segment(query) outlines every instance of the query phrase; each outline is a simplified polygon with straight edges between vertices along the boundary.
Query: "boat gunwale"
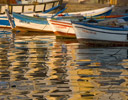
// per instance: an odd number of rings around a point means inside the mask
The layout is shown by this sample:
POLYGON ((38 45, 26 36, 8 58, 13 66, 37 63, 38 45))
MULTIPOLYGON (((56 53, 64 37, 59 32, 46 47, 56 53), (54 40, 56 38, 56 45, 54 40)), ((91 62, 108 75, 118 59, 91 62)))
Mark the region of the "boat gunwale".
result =
POLYGON ((73 24, 85 26, 97 29, 101 29, 115 31, 128 31, 128 28, 117 27, 105 26, 101 26, 97 24, 98 25, 93 25, 84 23, 76 22, 72 22, 73 24))

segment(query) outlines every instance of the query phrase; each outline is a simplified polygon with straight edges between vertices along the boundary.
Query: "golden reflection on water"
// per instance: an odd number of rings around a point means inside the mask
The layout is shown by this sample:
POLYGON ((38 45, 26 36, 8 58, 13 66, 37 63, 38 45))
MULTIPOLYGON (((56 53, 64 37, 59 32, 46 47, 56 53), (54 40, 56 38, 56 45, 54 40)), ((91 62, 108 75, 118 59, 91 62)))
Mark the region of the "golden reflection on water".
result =
POLYGON ((127 89, 128 83, 128 58, 127 60, 128 52, 128 48, 89 48, 77 42, 77 40, 65 39, 58 39, 53 35, 40 35, 36 36, 16 36, 15 41, 14 48, 9 47, 10 41, 5 38, 0 43, 0 100, 127 100, 128 98, 128 87, 127 89))

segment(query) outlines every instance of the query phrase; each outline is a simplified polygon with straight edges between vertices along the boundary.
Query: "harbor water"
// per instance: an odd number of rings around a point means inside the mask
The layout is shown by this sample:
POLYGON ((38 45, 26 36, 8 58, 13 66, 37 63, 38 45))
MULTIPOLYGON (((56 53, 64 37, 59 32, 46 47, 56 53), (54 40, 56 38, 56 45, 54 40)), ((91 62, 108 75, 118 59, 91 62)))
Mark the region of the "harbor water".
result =
POLYGON ((0 33, 0 100, 127 100, 128 98, 128 47, 89 47, 79 42, 75 39, 68 39, 56 38, 55 34, 50 35, 42 33, 42 34, 35 35, 32 33, 34 35, 18 35, 21 33, 14 33, 17 35, 13 36, 11 31, 1 30, 0 33))

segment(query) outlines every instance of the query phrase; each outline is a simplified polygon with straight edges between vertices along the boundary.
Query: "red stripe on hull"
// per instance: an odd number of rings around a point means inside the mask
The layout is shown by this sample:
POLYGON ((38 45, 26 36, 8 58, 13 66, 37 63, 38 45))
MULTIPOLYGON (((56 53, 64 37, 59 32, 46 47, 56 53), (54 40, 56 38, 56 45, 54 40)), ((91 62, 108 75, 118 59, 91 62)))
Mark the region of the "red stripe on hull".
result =
POLYGON ((71 23, 62 22, 58 21, 50 20, 52 22, 59 23, 63 24, 72 25, 71 23))
POLYGON ((53 33, 57 36, 64 37, 72 38, 76 38, 76 35, 71 33, 67 33, 61 32, 56 31, 56 32, 53 33))
POLYGON ((50 24, 57 25, 67 27, 73 28, 72 27, 72 26, 60 24, 52 23, 50 24))
POLYGON ((101 16, 101 18, 114 18, 123 17, 125 15, 112 15, 108 16, 101 16))

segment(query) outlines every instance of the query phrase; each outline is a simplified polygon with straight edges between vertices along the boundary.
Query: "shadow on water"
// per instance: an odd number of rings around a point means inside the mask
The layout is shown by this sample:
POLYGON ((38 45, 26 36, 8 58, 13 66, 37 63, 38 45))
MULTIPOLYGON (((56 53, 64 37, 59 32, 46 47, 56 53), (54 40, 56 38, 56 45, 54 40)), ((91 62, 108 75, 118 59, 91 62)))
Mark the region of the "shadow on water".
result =
POLYGON ((100 47, 88 47, 80 43, 74 39, 58 39, 53 35, 26 35, 19 36, 21 35, 16 35, 14 42, 15 47, 10 49, 10 40, 9 36, 4 38, 2 37, 6 34, 0 36, 0 40, 3 40, 0 43, 0 100, 10 100, 8 99, 15 100, 104 100, 102 99, 109 100, 124 100, 128 99, 127 93, 128 71, 128 47, 106 47, 108 48, 100 47))

